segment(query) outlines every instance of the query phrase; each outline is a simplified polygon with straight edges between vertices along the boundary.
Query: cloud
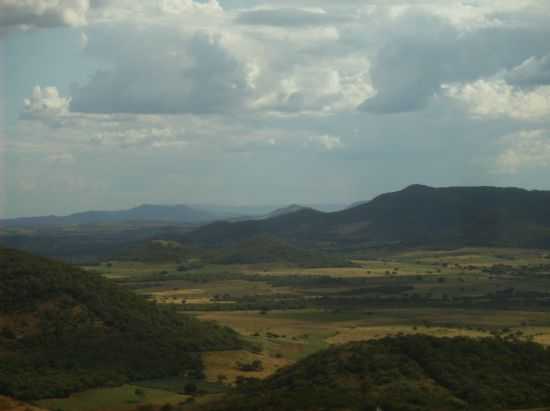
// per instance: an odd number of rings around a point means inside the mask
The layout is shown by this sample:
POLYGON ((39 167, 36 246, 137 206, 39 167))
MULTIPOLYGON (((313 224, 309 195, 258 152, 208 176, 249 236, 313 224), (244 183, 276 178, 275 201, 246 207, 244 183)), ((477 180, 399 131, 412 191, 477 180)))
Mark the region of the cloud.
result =
POLYGON ((252 88, 247 65, 241 61, 225 46, 223 36, 201 32, 190 36, 173 34, 170 30, 159 33, 129 29, 130 33, 124 32, 125 38, 116 37, 109 39, 125 49, 123 58, 115 56, 114 68, 98 71, 87 84, 73 88, 71 110, 75 112, 94 113, 156 113, 171 114, 188 113, 203 114, 235 111, 243 106, 252 88), (159 47, 152 39, 166 42, 159 47))
POLYGON ((527 59, 523 63, 506 73, 505 78, 508 83, 523 87, 530 87, 542 85, 550 85, 550 55, 540 57, 534 56, 527 59))
POLYGON ((62 26, 83 26, 87 24, 87 14, 90 8, 89 0, 0 0, 0 29, 15 28, 19 27, 26 28, 42 28, 62 26))
POLYGON ((322 135, 318 136, 310 136, 306 144, 311 145, 316 145, 327 151, 331 151, 337 149, 343 148, 345 146, 342 142, 340 137, 329 135, 322 135))
POLYGON ((518 120, 547 120, 550 116, 550 86, 543 86, 530 91, 524 91, 514 87, 501 80, 479 80, 471 83, 450 85, 446 85, 445 89, 447 96, 461 103, 466 110, 476 117, 507 117, 518 120))
POLYGON ((282 27, 290 27, 295 28, 307 26, 311 26, 326 25, 344 21, 344 19, 327 13, 324 9, 278 8, 263 8, 261 9, 249 10, 241 12, 236 19, 236 23, 247 25, 260 25, 282 27))
POLYGON ((90 139, 90 143, 97 145, 110 145, 115 144, 122 148, 147 147, 152 148, 179 147, 183 147, 188 144, 183 138, 183 131, 179 131, 171 128, 131 128, 114 131, 108 130, 98 133, 90 139))
POLYGON ((193 25, 203 22, 205 18, 223 16, 223 9, 219 3, 215 0, 200 1, 186 0, 91 0, 91 17, 94 22, 113 23, 159 23, 160 21, 172 18, 174 19, 190 17, 196 21, 189 20, 186 23, 193 25))
POLYGON ((516 174, 525 169, 531 169, 546 168, 550 167, 550 130, 540 129, 536 130, 523 131, 504 138, 504 143, 506 147, 497 157, 495 163, 495 172, 502 174, 516 174))
MULTIPOLYGON (((373 34, 374 38, 380 39, 380 43, 369 44, 372 54, 372 78, 374 87, 377 91, 376 96, 368 99, 359 107, 360 110, 378 114, 412 112, 424 109, 432 100, 434 96, 442 95, 442 85, 447 83, 470 82, 508 71, 535 55, 546 54, 550 51, 550 43, 541 40, 550 34, 549 29, 533 24, 533 28, 514 24, 482 25, 473 29, 464 29, 458 24, 453 24, 448 18, 433 12, 429 13, 425 12, 419 13, 417 8, 407 8, 398 12, 372 13, 368 16, 368 20, 380 20, 390 25, 378 28, 373 34), (510 49, 512 43, 518 45, 510 49)), ((350 38, 357 40, 359 33, 350 38)))
POLYGON ((61 165, 72 165, 76 163, 76 161, 74 157, 71 153, 65 152, 56 152, 48 155, 47 160, 51 163, 61 165))
POLYGON ((36 118, 44 120, 54 120, 55 118, 67 113, 71 101, 70 97, 62 97, 56 87, 45 87, 35 86, 30 97, 24 100, 25 110, 23 114, 23 118, 36 118))
POLYGON ((259 97, 253 104, 254 109, 287 113, 322 113, 329 114, 341 111, 353 111, 362 102, 374 93, 370 78, 370 61, 363 56, 350 56, 343 58, 336 58, 329 61, 318 60, 301 64, 290 68, 289 72, 280 73, 280 79, 272 85, 271 90, 259 97))

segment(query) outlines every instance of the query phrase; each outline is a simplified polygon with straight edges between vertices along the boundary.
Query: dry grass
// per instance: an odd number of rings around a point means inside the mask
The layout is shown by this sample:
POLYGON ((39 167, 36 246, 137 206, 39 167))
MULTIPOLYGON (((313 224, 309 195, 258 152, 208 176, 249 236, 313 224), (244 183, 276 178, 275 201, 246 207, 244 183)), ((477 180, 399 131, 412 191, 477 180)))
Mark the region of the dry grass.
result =
POLYGON ((0 396, 0 411, 46 411, 45 409, 39 408, 20 402, 8 397, 0 396))
POLYGON ((394 326, 375 326, 371 327, 359 327, 343 328, 338 330, 336 335, 327 339, 330 344, 341 344, 356 341, 365 341, 382 338, 388 336, 392 336, 404 334, 408 335, 413 334, 424 334, 439 337, 455 337, 459 336, 472 337, 480 337, 489 336, 489 333, 463 329, 454 328, 434 327, 395 326, 394 326))

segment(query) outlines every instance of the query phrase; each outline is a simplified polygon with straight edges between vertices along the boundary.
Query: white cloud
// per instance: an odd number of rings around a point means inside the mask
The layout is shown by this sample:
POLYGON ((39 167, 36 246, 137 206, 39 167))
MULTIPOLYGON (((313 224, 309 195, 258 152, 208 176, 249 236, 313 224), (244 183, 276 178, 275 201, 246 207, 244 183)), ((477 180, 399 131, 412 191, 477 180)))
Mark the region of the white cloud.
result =
POLYGON ((340 16, 327 13, 323 8, 269 8, 264 7, 245 11, 238 14, 236 22, 240 24, 253 25, 259 25, 281 27, 288 27, 292 28, 314 26, 333 24, 347 20, 340 16))
POLYGON ((550 167, 550 130, 544 129, 524 131, 508 136, 503 139, 503 144, 505 148, 497 157, 495 163, 495 172, 502 174, 515 174, 523 170, 528 169, 546 168, 550 167))
POLYGON ((329 135, 321 135, 319 136, 310 136, 308 140, 308 145, 316 145, 327 151, 331 151, 337 149, 343 148, 345 146, 342 142, 340 137, 329 135))
POLYGON ((332 113, 342 111, 353 111, 360 104, 375 93, 370 81, 370 64, 367 58, 360 56, 349 56, 349 57, 332 59, 329 61, 315 60, 291 67, 288 73, 279 73, 280 78, 272 90, 260 96, 252 105, 253 109, 290 113, 332 113))
POLYGON ((87 14, 90 8, 89 0, 0 0, 0 29, 17 27, 22 28, 34 28, 64 26, 83 26, 87 24, 87 14))
POLYGON ((61 96, 57 88, 55 87, 45 87, 35 86, 31 96, 24 100, 25 110, 23 117, 29 117, 38 118, 44 120, 54 120, 55 118, 68 113, 71 98, 61 96))
POLYGON ((91 18, 95 22, 114 22, 118 23, 122 22, 145 23, 158 23, 162 21, 179 20, 185 19, 187 24, 195 27, 200 25, 209 24, 210 18, 216 18, 223 17, 223 9, 217 0, 199 1, 185 0, 100 0, 100 7, 94 8, 91 18))
POLYGON ((549 118, 550 114, 550 86, 539 87, 530 91, 525 91, 516 88, 508 84, 502 80, 479 80, 471 83, 461 84, 453 84, 444 86, 447 96, 461 103, 473 116, 480 117, 506 117, 518 120, 545 120, 549 118))

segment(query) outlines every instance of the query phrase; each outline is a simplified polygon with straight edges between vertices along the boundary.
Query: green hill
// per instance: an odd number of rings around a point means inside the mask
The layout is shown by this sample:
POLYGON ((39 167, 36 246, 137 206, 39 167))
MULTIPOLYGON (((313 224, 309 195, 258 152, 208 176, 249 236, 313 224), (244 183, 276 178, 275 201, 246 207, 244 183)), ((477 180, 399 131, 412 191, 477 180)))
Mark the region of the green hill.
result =
POLYGON ((292 246, 286 242, 266 235, 261 235, 244 241, 233 247, 222 248, 217 251, 210 251, 210 255, 209 260, 214 263, 221 264, 246 264, 269 263, 287 263, 305 267, 326 267, 349 266, 353 264, 345 259, 334 255, 292 246))
POLYGON ((353 265, 350 261, 334 253, 324 253, 310 249, 293 246, 282 240, 266 235, 260 235, 233 245, 222 247, 195 247, 173 241, 153 240, 123 249, 112 256, 113 259, 149 262, 158 262, 163 261, 180 262, 184 266, 192 267, 207 264, 258 264, 279 263, 292 264, 303 267, 341 267, 353 265))
POLYGON ((379 409, 385 411, 456 411, 461 410, 480 411, 527 408, 550 405, 550 351, 533 343, 509 342, 497 339, 439 338, 424 336, 407 336, 403 337, 393 337, 367 342, 352 343, 331 348, 313 355, 263 381, 256 380, 241 383, 238 389, 218 403, 205 408, 211 411, 317 411, 326 410, 373 411, 379 409))
POLYGON ((413 246, 481 246, 550 247, 550 191, 529 191, 515 188, 471 187, 432 188, 426 186, 414 185, 398 192, 384 194, 364 204, 338 212, 328 213, 311 210, 304 210, 261 221, 229 222, 219 222, 202 227, 190 233, 188 238, 198 244, 213 245, 231 245, 261 235, 270 235, 297 245, 328 248, 341 248, 394 245, 413 246))
POLYGON ((159 307, 99 276, 68 265, 13 250, 0 249, 0 393, 23 399, 31 399, 62 396, 90 387, 121 384, 128 381, 184 374, 201 375, 202 367, 199 351, 233 349, 241 346, 241 341, 233 330, 179 315, 173 311, 159 307))

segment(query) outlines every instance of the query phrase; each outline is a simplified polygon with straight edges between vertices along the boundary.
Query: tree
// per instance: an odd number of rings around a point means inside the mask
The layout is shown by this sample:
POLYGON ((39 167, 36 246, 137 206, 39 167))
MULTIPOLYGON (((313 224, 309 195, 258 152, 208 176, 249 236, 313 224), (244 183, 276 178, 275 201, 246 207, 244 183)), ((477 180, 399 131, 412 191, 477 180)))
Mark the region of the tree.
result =
POLYGON ((184 393, 188 395, 194 395, 197 391, 197 385, 194 383, 190 382, 184 385, 184 393))
POLYGON ((135 396, 139 398, 141 402, 145 398, 146 394, 144 390, 140 388, 136 388, 134 392, 135 396))

